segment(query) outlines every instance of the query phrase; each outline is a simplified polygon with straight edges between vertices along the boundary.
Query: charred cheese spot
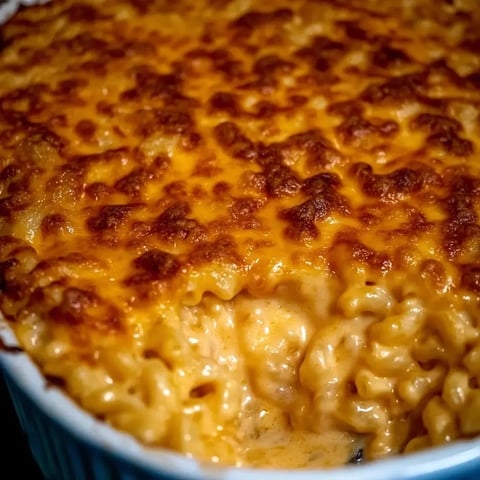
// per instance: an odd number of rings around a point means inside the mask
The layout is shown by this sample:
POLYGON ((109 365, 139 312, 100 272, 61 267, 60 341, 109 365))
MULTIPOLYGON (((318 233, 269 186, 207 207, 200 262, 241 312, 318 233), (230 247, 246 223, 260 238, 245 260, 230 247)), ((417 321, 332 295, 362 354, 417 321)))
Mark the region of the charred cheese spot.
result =
POLYGON ((223 122, 215 127, 214 132, 216 138, 220 146, 224 148, 226 152, 236 158, 247 159, 253 159, 256 155, 256 151, 253 142, 246 137, 235 123, 231 122, 223 122))
POLYGON ((398 106, 406 103, 422 101, 420 88, 423 84, 425 77, 423 74, 408 75, 395 77, 381 83, 373 84, 366 88, 362 94, 361 99, 373 105, 384 105, 398 106))
POLYGON ((91 141, 95 133, 96 129, 96 125, 93 121, 86 119, 80 121, 75 125, 75 130, 79 137, 86 142, 91 141))
POLYGON ((43 218, 41 226, 42 232, 45 236, 54 235, 63 230, 66 226, 66 219, 63 215, 59 214, 51 214, 47 215, 43 218))
POLYGON ((165 278, 176 273, 179 268, 179 264, 173 255, 167 253, 160 250, 151 250, 144 253, 134 261, 134 266, 135 268, 146 272, 152 275, 153 278, 165 278))
POLYGON ((70 287, 64 290, 60 304, 49 311, 49 316, 52 321, 58 323, 65 323, 72 326, 84 326, 107 331, 114 331, 122 328, 121 321, 123 315, 115 306, 111 305, 101 298, 94 292, 72 287, 70 287))
POLYGON ((99 232, 107 230, 116 230, 126 222, 128 215, 135 206, 129 205, 108 205, 102 207, 97 215, 89 218, 87 222, 88 228, 93 232, 99 232))
POLYGON ((372 60, 373 64, 382 68, 393 68, 396 66, 400 66, 410 62, 410 58, 406 53, 401 50, 387 45, 383 45, 377 50, 373 53, 372 60))
POLYGON ((345 120, 337 127, 337 131, 344 143, 358 147, 370 147, 382 140, 386 141, 389 137, 393 136, 398 132, 399 128, 398 124, 394 121, 389 120, 385 121, 377 121, 375 124, 360 116, 352 115, 345 120))
POLYGON ((399 196, 416 192, 420 190, 422 186, 422 176, 416 171, 410 168, 402 168, 387 174, 382 175, 374 174, 371 166, 367 164, 354 164, 352 167, 352 172, 358 179, 362 189, 366 194, 386 201, 393 200, 399 196))

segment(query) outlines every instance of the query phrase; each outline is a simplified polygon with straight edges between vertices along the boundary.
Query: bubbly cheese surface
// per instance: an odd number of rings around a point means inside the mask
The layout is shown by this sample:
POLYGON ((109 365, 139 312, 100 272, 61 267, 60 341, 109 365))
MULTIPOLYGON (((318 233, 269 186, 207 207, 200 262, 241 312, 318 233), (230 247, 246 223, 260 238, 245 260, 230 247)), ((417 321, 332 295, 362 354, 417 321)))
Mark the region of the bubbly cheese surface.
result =
POLYGON ((480 433, 480 222, 480 10, 475 0, 405 0, 397 2, 342 0, 87 1, 54 0, 45 5, 22 9, 0 29, 0 307, 25 348, 49 379, 57 383, 86 410, 149 445, 166 446, 203 461, 240 466, 279 467, 330 467, 346 463, 361 449, 369 460, 475 436, 480 433))

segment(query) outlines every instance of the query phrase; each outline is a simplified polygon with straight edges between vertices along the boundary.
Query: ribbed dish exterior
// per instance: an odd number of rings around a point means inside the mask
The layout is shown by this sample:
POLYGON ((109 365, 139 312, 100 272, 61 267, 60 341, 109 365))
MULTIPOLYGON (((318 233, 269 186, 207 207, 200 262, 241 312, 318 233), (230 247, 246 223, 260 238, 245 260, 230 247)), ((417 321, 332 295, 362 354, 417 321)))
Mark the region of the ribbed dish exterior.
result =
POLYGON ((108 451, 101 450, 77 438, 54 420, 42 412, 8 375, 4 375, 4 379, 22 428, 26 435, 34 458, 43 474, 46 480, 181 480, 181 476, 166 476, 160 473, 150 471, 124 461, 108 451))

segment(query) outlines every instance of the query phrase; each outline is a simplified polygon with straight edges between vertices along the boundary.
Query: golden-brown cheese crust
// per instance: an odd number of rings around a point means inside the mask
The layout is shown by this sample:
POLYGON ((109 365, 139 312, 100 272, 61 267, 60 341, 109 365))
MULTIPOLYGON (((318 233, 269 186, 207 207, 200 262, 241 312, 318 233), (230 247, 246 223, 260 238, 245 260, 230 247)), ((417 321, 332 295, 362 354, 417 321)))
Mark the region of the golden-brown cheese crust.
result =
MULTIPOLYGON (((322 251, 318 262, 335 272, 338 245, 346 245, 351 258, 383 272, 405 268, 400 251, 416 250, 422 260, 434 259, 447 266, 454 286, 477 291, 478 253, 478 147, 479 57, 476 48, 478 15, 444 3, 438 10, 426 1, 376 12, 377 1, 361 8, 350 2, 276 2, 267 8, 238 6, 239 2, 222 2, 205 7, 201 22, 186 1, 171 6, 160 2, 130 2, 74 3, 62 0, 20 11, 3 29, 0 111, 2 156, 0 212, 6 243, 10 235, 31 245, 44 264, 88 250, 103 261, 103 274, 122 284, 126 303, 153 297, 205 265, 227 264, 245 276, 238 288, 248 285, 248 272, 256 265, 256 275, 281 261, 286 271, 304 266, 296 264, 299 252, 322 251), (159 29, 161 19, 177 21, 176 29, 159 29), (415 16, 419 10, 429 13, 423 21, 415 16), (440 36, 454 23, 456 32, 440 36)), ((6 288, 19 281, 14 253, 7 247, 2 270, 6 288)), ((74 282, 61 276, 54 281, 74 282)), ((408 268, 421 269, 418 262, 408 268)))
POLYGON ((474 1, 363 2, 342 0, 249 2, 222 0, 212 2, 117 0, 89 1, 55 0, 46 5, 23 9, 1 29, 0 80, 0 281, 2 310, 8 318, 26 318, 31 310, 43 314, 49 323, 72 329, 72 339, 80 349, 106 333, 131 339, 135 312, 159 302, 196 301, 208 290, 227 300, 243 289, 268 290, 270 281, 316 271, 348 281, 348 272, 357 267, 372 281, 399 272, 422 278, 437 291, 457 296, 480 293, 480 115, 480 12, 474 1))

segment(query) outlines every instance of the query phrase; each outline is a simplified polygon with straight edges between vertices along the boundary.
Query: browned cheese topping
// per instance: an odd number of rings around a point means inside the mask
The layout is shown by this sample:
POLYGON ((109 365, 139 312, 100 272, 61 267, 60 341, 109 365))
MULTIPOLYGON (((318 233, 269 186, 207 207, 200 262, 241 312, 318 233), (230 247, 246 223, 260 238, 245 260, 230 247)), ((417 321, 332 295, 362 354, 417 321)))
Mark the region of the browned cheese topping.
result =
POLYGON ((22 9, 0 29, 0 306, 28 353, 86 409, 142 440, 220 463, 265 465, 273 452, 272 462, 292 466, 340 464, 365 440, 368 459, 476 435, 480 430, 480 417, 473 427, 461 412, 471 404, 480 405, 479 293, 480 289, 480 11, 477 1, 277 0, 146 1, 142 0, 54 0, 45 5, 22 9), (411 336, 382 342, 374 333, 415 300, 422 319, 411 336), (342 373, 328 404, 320 370, 326 357, 311 354, 319 344, 340 349, 333 367, 342 373), (457 404, 444 392, 450 375, 465 372, 469 394, 457 404), (375 372, 377 345, 397 347, 397 367, 375 372), (457 312, 456 331, 463 339, 451 346, 444 338, 448 322, 435 317, 434 312, 457 312), (275 316, 277 298, 289 326, 280 336, 256 311, 275 316), (405 375, 430 375, 417 402, 409 396, 405 375), (384 381, 380 394, 362 389, 364 371, 384 381), (379 424, 355 423, 366 407, 371 401, 379 424), (452 415, 440 434, 432 425, 443 409, 452 415), (225 398, 234 377, 242 378, 235 400, 225 398), (133 365, 162 370, 148 381, 133 365), (289 435, 290 456, 282 454, 279 431, 289 435), (361 297, 343 298, 354 289, 373 289, 361 297), (264 365, 268 381, 262 382, 254 364, 264 365), (382 308, 359 306, 363 301, 384 302, 382 308), (345 332, 336 344, 325 331, 345 332), (155 418, 159 431, 148 430, 146 418, 155 418), (204 408, 201 421, 193 413, 196 403, 204 408), (357 359, 357 365, 342 362, 341 354, 357 359), (105 386, 85 393, 85 384, 105 386), (107 399, 105 384, 116 391, 107 399), (477 347, 476 363, 467 357, 477 347), (191 436, 196 421, 202 432, 191 436), (434 340, 439 345, 425 353, 434 340))

